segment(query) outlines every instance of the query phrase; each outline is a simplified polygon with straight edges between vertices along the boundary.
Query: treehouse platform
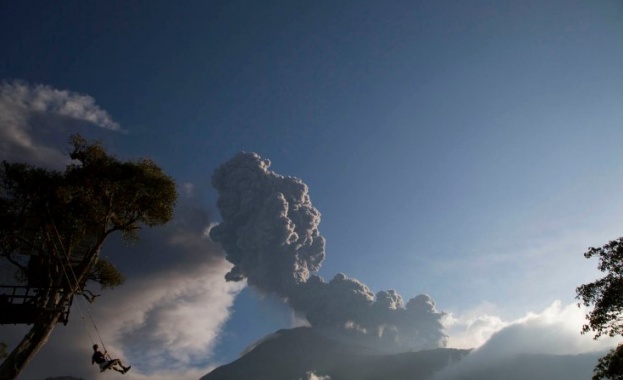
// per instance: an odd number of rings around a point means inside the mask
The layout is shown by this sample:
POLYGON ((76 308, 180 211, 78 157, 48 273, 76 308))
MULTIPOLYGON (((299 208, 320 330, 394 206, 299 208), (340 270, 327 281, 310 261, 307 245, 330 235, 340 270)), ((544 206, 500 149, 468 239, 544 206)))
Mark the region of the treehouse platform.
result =
POLYGON ((57 305, 51 308, 48 305, 57 303, 49 299, 48 294, 54 294, 58 297, 64 296, 64 289, 44 288, 24 286, 0 285, 0 324, 33 324, 42 313, 49 313, 61 311, 61 316, 57 322, 67 325, 71 304, 73 297, 70 297, 68 302, 63 305, 57 305))

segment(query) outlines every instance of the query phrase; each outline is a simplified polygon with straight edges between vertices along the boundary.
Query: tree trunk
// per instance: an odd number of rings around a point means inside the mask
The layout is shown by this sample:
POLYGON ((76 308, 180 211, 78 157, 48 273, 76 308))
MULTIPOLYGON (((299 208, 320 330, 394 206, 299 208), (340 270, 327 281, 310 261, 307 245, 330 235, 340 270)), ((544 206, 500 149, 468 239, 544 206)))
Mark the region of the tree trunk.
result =
MULTIPOLYGON (((30 361, 48 340, 64 311, 66 306, 73 295, 72 291, 65 291, 68 289, 75 289, 65 280, 61 280, 62 288, 67 289, 64 291, 52 291, 46 295, 48 300, 56 300, 46 305, 50 310, 42 312, 33 326, 18 345, 13 350, 0 366, 0 380, 12 380, 16 379, 30 361)), ((97 249, 92 252, 88 260, 84 260, 79 269, 77 275, 78 280, 76 284, 81 284, 85 282, 91 269, 94 258, 99 249, 100 243, 97 249)))
MULTIPOLYGON (((4 361, 0 367, 0 380, 12 380, 16 379, 29 362, 43 346, 49 338, 63 312, 62 309, 49 312, 45 312, 39 317, 30 330, 21 341, 4 361)), ((65 294, 62 298, 68 297, 65 294)))

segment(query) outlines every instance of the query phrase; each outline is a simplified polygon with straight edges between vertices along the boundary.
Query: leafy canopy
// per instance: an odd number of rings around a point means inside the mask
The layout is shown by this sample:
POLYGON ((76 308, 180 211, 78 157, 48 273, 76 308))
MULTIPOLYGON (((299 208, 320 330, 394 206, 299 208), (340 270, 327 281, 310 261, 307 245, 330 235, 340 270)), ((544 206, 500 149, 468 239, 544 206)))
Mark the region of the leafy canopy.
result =
POLYGON ((84 255, 85 265, 91 265, 90 278, 105 287, 115 286, 123 282, 123 277, 110 262, 103 260, 85 263, 96 256, 106 236, 118 231, 128 241, 136 240, 141 225, 154 226, 164 224, 172 218, 177 195, 174 181, 167 175, 152 160, 145 158, 134 161, 121 161, 106 152, 99 141, 91 142, 79 135, 73 135, 70 139, 71 151, 69 155, 72 161, 63 172, 36 167, 28 164, 3 162, 0 166, 0 255, 19 268, 22 273, 26 272, 26 255, 35 255, 51 263, 62 254, 67 258, 75 257, 86 238, 95 239, 92 250, 84 255))
MULTIPOLYGON (((588 323, 583 326, 582 333, 595 332, 595 339, 605 335, 612 337, 623 334, 623 237, 612 241, 600 248, 591 247, 584 255, 586 258, 599 257, 598 269, 607 275, 593 282, 579 286, 576 290, 577 298, 581 300, 578 306, 583 305, 588 306, 595 305, 586 317, 588 323)), ((599 360, 593 376, 593 380, 610 379, 623 380, 623 346, 621 344, 599 360)))

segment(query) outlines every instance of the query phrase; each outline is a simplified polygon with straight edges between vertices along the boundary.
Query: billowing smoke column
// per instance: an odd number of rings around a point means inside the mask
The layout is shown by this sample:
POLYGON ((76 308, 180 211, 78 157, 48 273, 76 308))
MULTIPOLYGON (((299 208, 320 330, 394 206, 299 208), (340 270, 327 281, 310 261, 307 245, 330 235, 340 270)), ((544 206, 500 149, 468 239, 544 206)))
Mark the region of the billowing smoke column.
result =
POLYGON ((374 295, 366 285, 341 273, 328 282, 313 273, 318 271, 325 256, 325 240, 319 233, 320 213, 311 204, 307 186, 298 178, 281 176, 269 170, 270 161, 254 153, 242 152, 216 169, 211 182, 219 194, 217 202, 223 221, 212 229, 210 235, 213 240, 221 244, 234 267, 226 276, 227 281, 239 281, 247 278, 248 284, 265 293, 273 294, 287 301, 294 310, 305 317, 313 327, 344 334, 376 347, 391 350, 408 350, 444 347, 447 339, 440 320, 444 313, 437 312, 433 300, 423 293, 404 303, 402 298, 395 290, 381 291, 374 295))
POLYGON ((287 295, 289 290, 307 281, 311 272, 317 271, 324 259, 325 239, 319 235, 318 226, 321 214, 311 205, 307 186, 299 179, 281 176, 268 170, 271 161, 262 159, 255 153, 240 153, 232 159, 215 170, 212 179, 212 184, 220 194, 216 204, 224 221, 212 229, 210 235, 213 240, 220 243, 227 253, 227 259, 235 266, 226 276, 227 281, 239 281, 246 277, 249 284, 255 286, 262 291, 273 292, 281 296, 287 295))

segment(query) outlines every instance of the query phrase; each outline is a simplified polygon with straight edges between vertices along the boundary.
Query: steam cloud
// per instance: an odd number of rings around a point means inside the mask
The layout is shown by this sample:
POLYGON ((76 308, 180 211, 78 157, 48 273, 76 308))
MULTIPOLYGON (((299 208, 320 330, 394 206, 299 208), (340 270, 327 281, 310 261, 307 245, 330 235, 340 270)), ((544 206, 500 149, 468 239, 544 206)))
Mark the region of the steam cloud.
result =
POLYGON ((241 152, 215 170, 211 182, 220 195, 216 203, 224 221, 211 230, 210 235, 214 241, 220 243, 226 252, 226 257, 234 266, 226 276, 227 281, 240 281, 246 278, 250 285, 267 294, 273 294, 285 300, 298 313, 304 315, 313 327, 342 333, 376 347, 394 351, 444 347, 447 341, 441 321, 444 314, 436 310, 434 302, 428 295, 421 294, 405 302, 395 290, 381 291, 375 295, 364 283, 340 273, 328 282, 316 274, 325 258, 325 240, 319 232, 320 213, 311 203, 307 185, 298 178, 283 176, 269 170, 271 162, 254 153, 241 152))
POLYGON ((105 130, 121 131, 121 127, 112 118, 108 113, 97 105, 93 97, 65 90, 61 90, 45 85, 30 85, 23 82, 0 82, 0 160, 28 162, 36 165, 58 169, 63 168, 69 161, 63 151, 56 148, 66 146, 67 137, 71 134, 85 126, 95 126, 105 130))

